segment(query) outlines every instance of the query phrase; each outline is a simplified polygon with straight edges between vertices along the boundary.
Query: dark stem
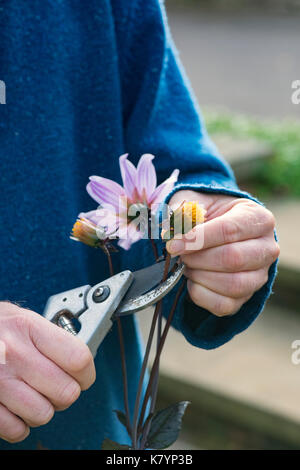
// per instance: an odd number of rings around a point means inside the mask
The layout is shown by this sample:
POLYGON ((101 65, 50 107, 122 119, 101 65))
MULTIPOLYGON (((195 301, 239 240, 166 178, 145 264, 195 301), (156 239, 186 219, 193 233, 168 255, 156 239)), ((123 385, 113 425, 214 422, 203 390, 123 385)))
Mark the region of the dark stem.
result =
MULTIPOLYGON (((159 360, 153 384, 153 387, 151 393, 151 399, 150 414, 154 412, 155 407, 158 388, 159 374, 159 360)), ((162 301, 160 301, 159 304, 159 311, 157 323, 157 341, 156 354, 158 350, 161 337, 162 323, 162 301)), ((167 279, 171 258, 170 254, 168 253, 167 253, 165 262, 165 266, 162 281, 163 282, 167 279)))
MULTIPOLYGON (((159 310, 157 322, 157 334, 156 349, 156 353, 158 350, 159 344, 161 336, 162 320, 162 301, 158 302, 159 307, 158 308, 159 310)), ((168 276, 171 259, 171 255, 167 252, 163 276, 161 282, 163 283, 167 278, 168 276)), ((153 402, 153 397, 157 397, 156 396, 158 383, 159 368, 159 364, 158 363, 157 373, 155 378, 154 381, 153 393, 151 393, 152 399, 153 402)), ((155 398, 154 398, 154 402, 155 402, 155 398)), ((150 414, 152 410, 151 409, 150 414)))
POLYGON ((111 254, 109 250, 106 246, 107 245, 104 245, 104 249, 105 253, 107 256, 109 267, 110 276, 113 276, 114 274, 114 270, 112 260, 111 254))
MULTIPOLYGON (((155 308, 152 320, 143 361, 140 375, 139 380, 137 393, 135 402, 133 419, 132 430, 132 439, 133 449, 136 449, 138 446, 138 441, 141 427, 139 426, 140 420, 138 419, 140 404, 142 393, 145 374, 148 362, 154 335, 155 329, 157 322, 160 324, 159 331, 161 328, 161 317, 162 313, 161 302, 158 302, 155 308), (160 318, 160 321, 157 320, 160 318)), ((151 224, 148 224, 148 237, 150 240, 154 256, 156 261, 159 259, 157 245, 151 237, 151 224)), ((168 274, 170 261, 170 257, 167 256, 163 273, 162 282, 167 278, 168 274)), ((151 221, 151 214, 149 218, 151 221)), ((159 335, 160 338, 160 332, 159 335)))
POLYGON ((122 369, 123 383, 124 403, 126 419, 126 426, 129 433, 131 435, 130 414, 129 408, 128 389, 127 373, 126 362, 125 353, 124 342, 123 331, 121 321, 121 320, 118 316, 117 321, 119 339, 121 355, 122 369))
MULTIPOLYGON (((153 385, 151 393, 151 402, 149 414, 153 414, 155 409, 157 396, 159 379, 160 363, 158 360, 158 364, 153 383, 153 385)), ((156 354, 157 352, 159 347, 159 343, 161 338, 162 320, 162 305, 160 304, 159 314, 157 322, 157 343, 156 354)), ((151 421, 150 424, 151 426, 151 421)))
POLYGON ((133 421, 132 428, 132 438, 133 448, 136 449, 137 443, 138 418, 139 409, 145 374, 150 352, 154 334, 157 319, 159 312, 159 302, 155 308, 150 329, 143 361, 139 380, 137 394, 135 402, 133 421))
POLYGON ((154 256, 156 261, 157 261, 159 257, 158 252, 157 245, 153 239, 152 238, 151 228, 152 226, 152 216, 150 208, 148 211, 148 239, 150 240, 154 256))
MULTIPOLYGON (((154 380, 153 393, 152 391, 151 406, 150 413, 154 411, 155 406, 156 402, 156 397, 158 388, 159 368, 159 363, 156 376, 154 380)), ((161 338, 162 326, 162 316, 163 318, 162 312, 162 308, 160 308, 160 310, 157 322, 157 341, 156 352, 158 351, 159 343, 161 338)))
MULTIPOLYGON (((140 378, 139 389, 140 392, 138 398, 138 402, 137 406, 136 413, 138 413, 139 409, 142 387, 146 368, 148 361, 149 354, 152 344, 154 331, 155 331, 156 324, 161 325, 162 311, 162 301, 159 301, 156 305, 155 310, 152 321, 150 332, 145 355, 146 361, 143 365, 144 367, 143 373, 140 378)), ((152 398, 151 405, 151 409, 153 403, 153 409, 155 406, 157 392, 159 371, 159 365, 158 365, 154 382, 152 398)), ((167 254, 165 262, 164 270, 161 282, 165 281, 168 275, 169 268, 171 256, 167 254)), ((135 434, 135 445, 138 439, 141 427, 143 423, 140 419, 138 422, 138 417, 136 414, 136 422, 135 429, 137 429, 137 434, 135 434)), ((160 333, 158 330, 159 338, 160 340, 160 333)), ((158 349, 158 343, 157 346, 158 349)))
POLYGON ((161 337, 162 323, 162 312, 161 310, 158 318, 157 331, 157 348, 158 350, 159 342, 161 337))
MULTIPOLYGON (((185 286, 186 280, 184 279, 181 284, 177 292, 169 315, 164 329, 161 338, 153 364, 147 388, 145 394, 141 411, 140 416, 139 426, 143 426, 144 417, 147 405, 152 389, 153 384, 157 373, 157 369, 159 365, 160 356, 172 321, 180 296, 185 286)), ((143 449, 146 442, 147 437, 151 424, 151 420, 149 420, 148 424, 145 429, 143 434, 140 448, 143 449)))
MULTIPOLYGON (((119 339, 120 347, 121 358, 122 370, 123 388, 124 398, 124 404, 126 419, 126 426, 127 430, 131 435, 130 414, 129 408, 128 389, 127 371, 126 362, 123 331, 121 320, 118 316, 117 318, 117 322, 119 339)), ((111 254, 108 248, 105 245, 105 252, 107 256, 109 267, 110 275, 113 276, 114 272, 111 254)))
MULTIPOLYGON (((139 379, 137 393, 135 402, 133 419, 132 430, 132 440, 133 448, 136 449, 137 445, 139 431, 138 426, 138 416, 145 374, 148 362, 154 335, 157 319, 160 313, 160 303, 158 303, 155 308, 152 320, 143 361, 139 379)), ((157 245, 151 237, 151 224, 148 224, 148 236, 151 242, 152 247, 154 255, 156 262, 158 258, 158 254, 157 245)))
POLYGON ((171 259, 171 255, 167 252, 165 262, 164 270, 163 274, 162 281, 163 282, 167 279, 169 270, 170 263, 171 259))
MULTIPOLYGON (((153 388, 151 394, 151 405, 149 414, 153 414, 155 407, 158 388, 159 374, 159 362, 158 365, 156 375, 154 379, 153 388)), ((158 351, 159 343, 161 338, 162 324, 162 301, 158 304, 160 305, 158 318, 157 323, 157 335, 156 348, 156 352, 158 351)), ((167 277, 170 263, 170 259, 171 259, 169 254, 167 254, 165 264, 165 266, 162 283, 167 277)))
POLYGON ((154 256, 156 261, 157 261, 159 257, 158 252, 157 246, 153 239, 150 239, 153 251, 154 256))

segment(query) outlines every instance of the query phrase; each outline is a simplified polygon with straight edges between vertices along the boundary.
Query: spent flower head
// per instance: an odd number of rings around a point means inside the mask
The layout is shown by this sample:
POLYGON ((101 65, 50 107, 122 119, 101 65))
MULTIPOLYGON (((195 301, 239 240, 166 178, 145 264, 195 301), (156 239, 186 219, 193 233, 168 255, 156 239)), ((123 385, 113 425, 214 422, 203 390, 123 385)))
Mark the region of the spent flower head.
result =
POLYGON ((161 235, 163 240, 167 241, 177 236, 182 235, 187 233, 191 230, 197 225, 201 224, 205 221, 205 217, 206 211, 200 203, 196 201, 183 201, 177 208, 173 209, 169 209, 169 213, 162 223, 162 230, 161 235))
POLYGON ((70 238, 76 241, 79 241, 85 244, 94 248, 101 248, 105 251, 117 251, 115 247, 111 243, 107 233, 105 227, 98 226, 92 221, 80 214, 73 227, 71 233, 70 238))

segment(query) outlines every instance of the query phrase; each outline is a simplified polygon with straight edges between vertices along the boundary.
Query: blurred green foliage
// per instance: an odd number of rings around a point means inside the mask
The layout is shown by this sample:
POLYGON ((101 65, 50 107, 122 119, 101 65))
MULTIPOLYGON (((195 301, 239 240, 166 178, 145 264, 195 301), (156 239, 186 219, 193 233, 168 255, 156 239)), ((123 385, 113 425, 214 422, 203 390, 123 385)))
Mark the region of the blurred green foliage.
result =
POLYGON ((274 157, 268 161, 261 162, 261 170, 253 183, 256 194, 265 197, 275 194, 280 195, 290 195, 300 197, 300 121, 287 120, 275 121, 267 121, 248 117, 241 115, 209 110, 205 109, 203 112, 208 132, 212 135, 218 133, 222 134, 226 133, 240 138, 245 137, 249 137, 258 139, 268 143, 272 146, 274 157))

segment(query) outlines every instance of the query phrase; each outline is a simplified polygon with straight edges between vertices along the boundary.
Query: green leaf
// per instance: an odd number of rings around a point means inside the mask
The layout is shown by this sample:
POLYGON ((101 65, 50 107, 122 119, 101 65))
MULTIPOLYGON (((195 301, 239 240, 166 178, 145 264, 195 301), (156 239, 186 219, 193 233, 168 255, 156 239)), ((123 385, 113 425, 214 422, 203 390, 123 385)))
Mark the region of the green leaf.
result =
POLYGON ((101 450, 129 450, 130 448, 130 446, 120 444, 107 438, 102 442, 101 450))
POLYGON ((163 449, 168 447, 176 441, 178 437, 181 427, 182 418, 187 407, 190 402, 184 401, 172 405, 156 413, 153 418, 147 441, 146 447, 154 449, 163 449))
POLYGON ((127 422, 125 413, 121 412, 123 411, 117 410, 112 410, 116 413, 117 417, 123 426, 127 429, 127 422))

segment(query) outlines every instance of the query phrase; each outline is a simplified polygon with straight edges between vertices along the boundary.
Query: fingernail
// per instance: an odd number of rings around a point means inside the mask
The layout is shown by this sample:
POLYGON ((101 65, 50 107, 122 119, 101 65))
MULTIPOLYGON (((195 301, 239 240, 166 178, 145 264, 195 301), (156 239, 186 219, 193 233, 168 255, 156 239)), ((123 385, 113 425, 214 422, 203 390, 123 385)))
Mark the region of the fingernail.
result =
POLYGON ((178 254, 184 250, 184 241, 182 240, 178 240, 174 239, 169 242, 169 244, 168 249, 169 253, 174 254, 178 254))

